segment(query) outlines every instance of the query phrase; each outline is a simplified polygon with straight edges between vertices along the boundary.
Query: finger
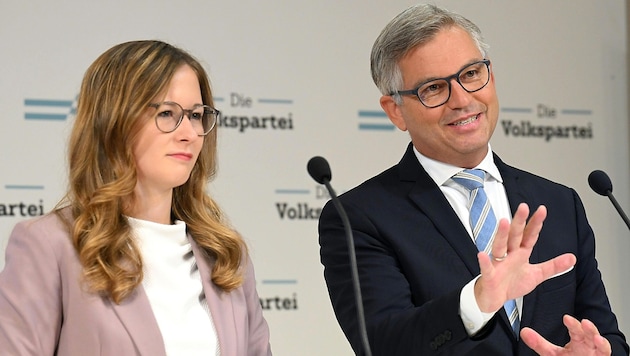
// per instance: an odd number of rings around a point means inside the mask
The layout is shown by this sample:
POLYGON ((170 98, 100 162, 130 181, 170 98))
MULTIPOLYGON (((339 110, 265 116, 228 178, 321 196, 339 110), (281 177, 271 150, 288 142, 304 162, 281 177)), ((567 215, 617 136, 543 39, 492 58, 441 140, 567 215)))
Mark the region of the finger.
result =
POLYGON ((529 214, 529 208, 527 204, 521 203, 518 207, 512 219, 510 226, 508 241, 508 253, 517 249, 520 247, 524 229, 526 225, 527 218, 529 214))
POLYGON ((501 298, 506 294, 501 291, 497 292, 497 283, 500 282, 497 278, 493 276, 495 273, 495 269, 489 255, 483 252, 478 252, 477 256, 480 268, 481 276, 475 283, 475 298, 480 310, 487 313, 495 312, 501 308, 506 300, 501 298))
POLYGON ((551 343, 534 330, 528 327, 523 327, 525 328, 521 329, 520 336, 524 343, 530 348, 540 355, 558 355, 562 352, 562 348, 551 343))
POLYGON ((537 269, 537 284, 541 283, 545 281, 553 276, 567 272, 570 268, 574 266, 576 262, 576 256, 570 253, 567 253, 556 257, 550 260, 534 265, 537 269))
POLYGON ((529 249, 533 249, 534 246, 538 239, 539 234, 542 229, 544 220, 545 220, 547 215, 547 211, 545 206, 541 205, 537 209, 532 216, 526 226, 523 233, 523 238, 520 246, 529 249))
POLYGON ((477 256, 480 267, 480 272, 482 276, 487 276, 489 277, 492 273, 494 268, 490 258, 490 256, 483 252, 478 252, 477 256))
POLYGON ((589 336, 593 336, 598 335, 600 334, 597 328, 594 323, 587 319, 583 319, 580 324, 581 327, 585 334, 589 336))
POLYGON ((585 336, 585 332, 583 328, 581 323, 575 318, 569 315, 564 315, 563 320, 564 325, 566 326, 572 343, 590 343, 585 336))
POLYGON ((507 253, 508 249, 508 239, 510 228, 510 222, 506 219, 500 219, 498 227, 497 232, 493 241, 492 246, 491 253, 493 257, 502 257, 507 253))
POLYGON ((585 340, 588 340, 588 344, 595 348, 598 352, 602 354, 609 355, 612 353, 612 348, 608 340, 600 335, 599 331, 594 323, 587 319, 582 319, 581 326, 584 331, 585 335, 585 340))
POLYGON ((611 355, 612 353, 612 348, 610 343, 607 339, 600 335, 598 335, 594 337, 594 344, 598 352, 602 354, 603 355, 611 355))

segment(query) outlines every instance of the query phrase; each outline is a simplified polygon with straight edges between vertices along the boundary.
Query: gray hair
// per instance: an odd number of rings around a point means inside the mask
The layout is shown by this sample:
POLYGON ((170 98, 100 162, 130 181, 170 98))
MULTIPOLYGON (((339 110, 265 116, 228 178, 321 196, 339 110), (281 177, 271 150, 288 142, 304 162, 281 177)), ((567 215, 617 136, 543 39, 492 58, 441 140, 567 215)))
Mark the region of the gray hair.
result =
POLYGON ((484 42, 480 29, 471 21, 460 15, 430 4, 418 4, 405 10, 389 22, 377 38, 373 46, 370 59, 372 77, 377 87, 383 95, 392 95, 397 104, 402 104, 402 99, 399 94, 394 94, 398 90, 402 90, 403 79, 398 63, 409 51, 432 40, 440 30, 454 26, 460 27, 468 33, 476 44, 482 56, 486 58, 489 46, 484 42))

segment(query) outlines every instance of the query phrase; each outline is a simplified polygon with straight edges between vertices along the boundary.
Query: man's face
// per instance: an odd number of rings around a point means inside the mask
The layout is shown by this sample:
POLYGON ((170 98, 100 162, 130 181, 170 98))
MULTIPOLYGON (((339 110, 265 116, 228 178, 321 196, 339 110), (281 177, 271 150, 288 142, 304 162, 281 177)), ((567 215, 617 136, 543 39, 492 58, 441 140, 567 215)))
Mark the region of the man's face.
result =
MULTIPOLYGON (((413 95, 404 95, 402 105, 396 105, 391 96, 382 96, 381 104, 393 123, 400 129, 409 132, 413 143, 417 150, 429 158, 461 167, 474 167, 486 156, 488 144, 498 120, 498 100, 495 89, 494 77, 491 71, 488 84, 480 90, 472 93, 467 92, 455 79, 451 81, 451 92, 449 100, 443 105, 433 108, 427 108, 413 95)), ((468 33, 458 27, 455 26, 442 30, 429 42, 414 49, 398 62, 403 78, 403 90, 415 88, 420 84, 433 79, 451 76, 470 64, 483 59, 475 43, 468 33)))

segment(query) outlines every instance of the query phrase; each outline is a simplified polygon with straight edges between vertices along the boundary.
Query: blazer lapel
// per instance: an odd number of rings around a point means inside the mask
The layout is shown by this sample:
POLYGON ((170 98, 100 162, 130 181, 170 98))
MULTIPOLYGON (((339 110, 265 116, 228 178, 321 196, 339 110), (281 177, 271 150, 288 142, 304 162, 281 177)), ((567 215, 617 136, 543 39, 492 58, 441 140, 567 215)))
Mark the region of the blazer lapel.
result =
POLYGON ((239 332, 235 326, 235 311, 232 301, 231 293, 226 293, 215 285, 211 280, 211 266, 215 259, 209 257, 204 253, 193 239, 189 237, 192 249, 199 271, 207 304, 214 324, 222 356, 225 355, 239 354, 237 336, 239 332))
POLYGON ((132 339, 138 351, 138 355, 159 356, 166 356, 163 339, 149 302, 148 298, 141 284, 131 295, 118 305, 108 300, 116 314, 132 339))
POLYGON ((478 275, 480 271, 477 259, 477 249, 465 228, 440 189, 431 178, 418 161, 416 157, 411 144, 409 144, 408 148, 399 165, 399 171, 401 179, 406 184, 413 183, 409 193, 409 197, 426 216, 432 221, 436 228, 442 236, 450 245, 466 266, 472 276, 478 275))
MULTIPOLYGON (((519 204, 524 202, 527 203, 530 209, 530 216, 533 212, 533 209, 536 209, 539 203, 535 202, 532 193, 527 191, 527 184, 521 180, 520 171, 507 165, 496 155, 494 155, 494 160, 499 170, 504 181, 504 185, 509 203, 512 215, 513 216, 519 204)), ((531 325, 532 317, 536 304, 538 289, 534 289, 533 291, 523 297, 523 303, 521 319, 521 326, 526 326, 531 325)), ((530 263, 538 263, 540 262, 538 245, 535 245, 530 256, 530 263)), ((504 317, 505 322, 508 324, 507 317, 504 317)))

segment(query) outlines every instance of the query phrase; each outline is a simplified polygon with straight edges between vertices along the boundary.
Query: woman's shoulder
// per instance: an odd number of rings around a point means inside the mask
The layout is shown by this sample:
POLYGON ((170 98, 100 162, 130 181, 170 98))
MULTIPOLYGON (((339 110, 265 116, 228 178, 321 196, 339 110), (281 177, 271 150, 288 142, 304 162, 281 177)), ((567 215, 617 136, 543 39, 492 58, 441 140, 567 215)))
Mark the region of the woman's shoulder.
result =
POLYGON ((69 236, 70 216, 71 216, 68 208, 57 211, 53 211, 40 216, 21 221, 16 224, 11 234, 10 240, 21 240, 26 243, 43 243, 49 246, 59 248, 72 248, 71 244, 71 240, 69 236))

